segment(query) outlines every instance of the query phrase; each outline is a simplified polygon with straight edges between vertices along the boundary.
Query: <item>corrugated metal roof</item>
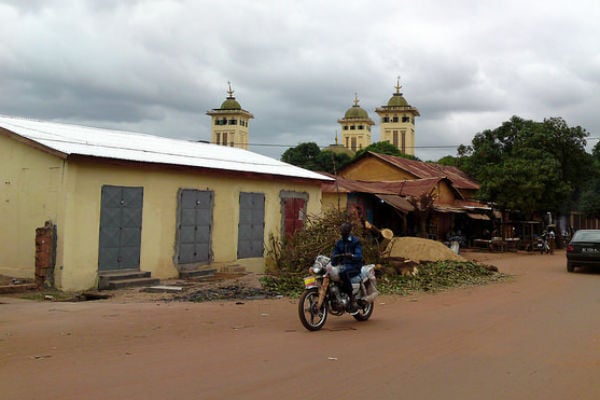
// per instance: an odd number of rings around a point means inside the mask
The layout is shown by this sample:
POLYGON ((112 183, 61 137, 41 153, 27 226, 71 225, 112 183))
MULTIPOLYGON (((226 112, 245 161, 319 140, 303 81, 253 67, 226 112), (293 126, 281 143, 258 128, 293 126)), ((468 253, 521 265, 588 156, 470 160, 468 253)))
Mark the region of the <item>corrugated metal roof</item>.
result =
POLYGON ((445 180, 450 188, 455 191, 455 197, 461 197, 460 193, 454 189, 450 183, 449 179, 440 177, 410 180, 392 181, 374 181, 354 180, 337 176, 335 182, 329 182, 322 185, 322 192, 327 193, 341 192, 344 193, 356 192, 376 194, 389 194, 418 197, 424 194, 429 193, 433 190, 440 181, 445 180))
POLYGON ((161 137, 138 133, 27 119, 4 116, 0 115, 0 127, 65 155, 77 155, 143 162, 206 168, 260 174, 264 174, 324 181, 330 181, 329 177, 258 154, 242 149, 205 143, 161 137))
POLYGON ((457 197, 452 204, 443 204, 436 202, 435 207, 437 211, 446 212, 462 213, 466 211, 477 213, 481 211, 487 211, 490 209, 487 205, 474 201, 463 200, 459 192, 453 189, 448 178, 439 177, 422 179, 395 181, 371 181, 355 180, 327 174, 327 175, 336 179, 335 182, 322 183, 321 187, 322 193, 368 193, 374 195, 400 210, 407 212, 413 211, 414 207, 406 200, 406 196, 415 198, 432 192, 436 186, 441 181, 446 181, 457 197))
POLYGON ((344 193, 349 193, 356 192, 361 193, 384 194, 398 194, 398 191, 393 187, 389 187, 389 185, 382 184, 381 182, 361 181, 344 178, 337 176, 335 182, 329 182, 321 184, 322 192, 325 193, 335 193, 339 192, 344 193))
POLYGON ((480 186, 477 182, 459 169, 451 166, 444 166, 439 164, 407 159, 406 158, 382 154, 370 152, 366 154, 380 159, 387 163, 397 167, 411 174, 416 178, 425 179, 423 178, 447 177, 457 189, 463 189, 478 190, 480 186))
POLYGON ((415 210, 414 206, 405 198, 401 196, 397 195, 379 194, 374 195, 391 206, 404 213, 411 212, 415 210))

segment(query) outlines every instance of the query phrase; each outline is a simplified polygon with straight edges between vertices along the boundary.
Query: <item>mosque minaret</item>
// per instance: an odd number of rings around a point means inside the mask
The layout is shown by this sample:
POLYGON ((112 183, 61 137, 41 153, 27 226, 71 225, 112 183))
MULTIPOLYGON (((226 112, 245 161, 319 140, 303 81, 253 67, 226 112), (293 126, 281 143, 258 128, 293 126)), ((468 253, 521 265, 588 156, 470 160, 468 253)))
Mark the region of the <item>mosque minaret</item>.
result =
POLYGON ((234 92, 231 87, 231 83, 228 82, 229 89, 227 98, 222 104, 220 108, 210 110, 206 114, 212 117, 211 130, 211 143, 239 148, 248 149, 249 137, 249 121, 254 118, 253 114, 243 109, 233 95, 234 92))
POLYGON ((396 86, 396 91, 386 105, 378 107, 374 110, 380 117, 380 141, 386 141, 392 144, 403 153, 414 156, 415 154, 415 118, 420 115, 416 107, 409 105, 400 91, 401 87, 398 78, 396 86))
POLYGON ((346 111, 345 116, 337 121, 341 126, 342 146, 355 152, 364 148, 371 144, 371 127, 375 124, 366 111, 360 106, 358 97, 355 93, 354 105, 346 111))

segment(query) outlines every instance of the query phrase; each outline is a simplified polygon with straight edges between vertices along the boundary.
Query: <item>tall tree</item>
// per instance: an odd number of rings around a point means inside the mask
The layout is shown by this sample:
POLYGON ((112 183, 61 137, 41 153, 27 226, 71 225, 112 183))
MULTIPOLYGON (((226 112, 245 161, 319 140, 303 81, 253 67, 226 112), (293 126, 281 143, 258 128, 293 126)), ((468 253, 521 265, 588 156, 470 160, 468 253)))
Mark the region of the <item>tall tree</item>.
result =
POLYGON ((470 146, 460 146, 458 150, 460 161, 466 172, 478 179, 481 185, 480 196, 483 200, 497 203, 500 207, 523 211, 528 214, 538 211, 548 211, 557 212, 564 211, 572 205, 582 186, 586 162, 589 163, 589 155, 585 151, 585 139, 589 134, 581 127, 570 128, 561 118, 552 118, 537 122, 514 116, 496 129, 484 131, 475 135, 470 146))

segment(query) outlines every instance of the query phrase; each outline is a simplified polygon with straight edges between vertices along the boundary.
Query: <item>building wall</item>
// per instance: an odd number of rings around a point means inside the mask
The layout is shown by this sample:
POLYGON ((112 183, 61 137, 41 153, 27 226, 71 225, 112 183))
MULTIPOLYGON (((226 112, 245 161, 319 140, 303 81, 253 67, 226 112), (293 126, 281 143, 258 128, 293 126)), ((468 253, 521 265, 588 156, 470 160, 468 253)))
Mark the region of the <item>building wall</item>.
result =
POLYGON ((354 152, 358 151, 367 147, 371 144, 371 126, 368 120, 361 121, 354 121, 344 122, 341 124, 342 140, 342 145, 346 148, 351 150, 354 152))
POLYGON ((143 187, 144 191, 140 270, 152 272, 153 277, 164 278, 175 277, 179 273, 173 260, 175 254, 178 190, 182 188, 214 191, 212 246, 215 266, 234 263, 254 272, 264 272, 265 258, 237 259, 237 230, 239 218, 239 192, 265 193, 265 243, 268 243, 270 234, 280 237, 281 227, 280 191, 284 190, 308 193, 307 213, 318 214, 321 209, 320 188, 318 184, 308 185, 268 179, 261 180, 223 176, 218 173, 210 174, 147 166, 140 168, 93 164, 84 162, 69 170, 73 182, 72 191, 74 195, 69 208, 71 214, 65 229, 65 250, 64 263, 72 268, 69 278, 63 277, 63 287, 80 287, 82 282, 92 283, 97 271, 101 189, 102 185, 131 186, 143 187), (84 240, 85 246, 76 245, 84 240), (89 220, 85 225, 79 222, 89 220))
POLYGON ((211 123, 211 143, 216 144, 248 149, 249 125, 249 118, 245 113, 233 111, 232 113, 222 112, 212 114, 211 123), (224 119, 228 122, 225 124, 216 124, 217 120, 222 120, 224 119), (237 124, 230 124, 230 120, 235 120, 237 124), (226 143, 224 143, 224 135, 227 135, 226 143))
POLYGON ((323 212, 334 210, 346 210, 348 201, 348 193, 344 192, 340 193, 322 193, 322 208, 323 212))
POLYGON ((0 134, 0 274, 14 277, 33 278, 35 270, 35 228, 43 227, 46 221, 58 222, 62 197, 61 187, 64 170, 63 160, 0 134))
POLYGON ((415 119, 419 114, 415 108, 408 106, 397 107, 383 106, 376 109, 377 114, 380 116, 380 141, 386 141, 392 144, 402 152, 414 156, 415 152, 415 119))
POLYGON ((414 176, 391 166, 376 159, 371 157, 363 157, 363 158, 351 164, 343 169, 339 174, 345 178, 357 180, 376 181, 410 180, 415 178, 414 176))
POLYGON ((264 272, 266 257, 237 259, 237 230, 239 218, 239 192, 265 193, 265 248, 271 234, 277 237, 281 234, 281 211, 280 194, 282 190, 308 194, 307 213, 317 215, 321 210, 320 183, 299 183, 285 179, 254 179, 196 170, 146 164, 102 163, 85 159, 64 163, 60 158, 51 156, 10 139, 0 136, 0 165, 2 176, 0 215, 12 229, 0 229, 0 273, 23 277, 33 277, 35 266, 35 229, 49 219, 56 223, 58 241, 55 274, 55 285, 65 290, 80 290, 96 287, 98 276, 99 228, 101 208, 101 191, 103 185, 143 187, 143 204, 140 270, 151 272, 153 277, 164 278, 176 277, 179 273, 175 264, 178 189, 214 190, 212 245, 214 259, 213 264, 218 268, 224 265, 236 264, 254 272, 264 272))
POLYGON ((438 197, 437 199, 437 203, 452 204, 456 198, 455 193, 445 181, 442 181, 437 184, 436 193, 438 197))

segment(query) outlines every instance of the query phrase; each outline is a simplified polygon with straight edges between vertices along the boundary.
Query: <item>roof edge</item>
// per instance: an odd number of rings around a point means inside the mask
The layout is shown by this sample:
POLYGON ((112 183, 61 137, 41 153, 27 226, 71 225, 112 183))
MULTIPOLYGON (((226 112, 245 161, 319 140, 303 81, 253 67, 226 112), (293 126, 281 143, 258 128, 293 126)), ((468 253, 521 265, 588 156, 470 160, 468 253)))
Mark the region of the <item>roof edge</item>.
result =
POLYGON ((0 126, 0 135, 16 141, 46 153, 57 157, 63 159, 67 159, 68 154, 51 148, 39 142, 25 137, 4 127, 0 126))

